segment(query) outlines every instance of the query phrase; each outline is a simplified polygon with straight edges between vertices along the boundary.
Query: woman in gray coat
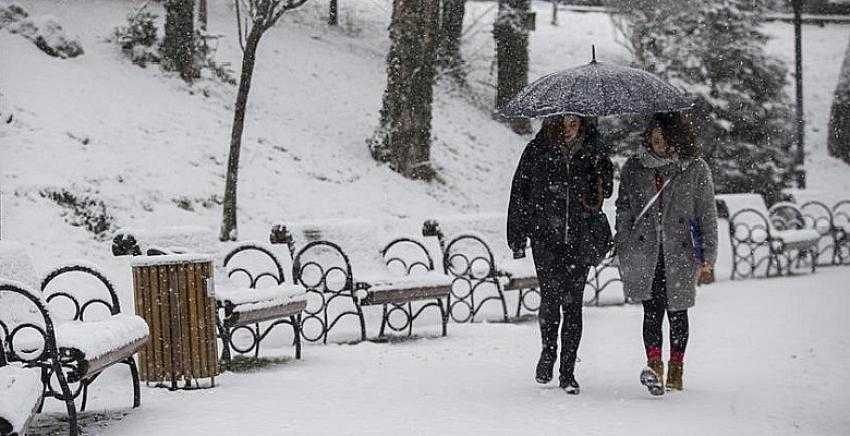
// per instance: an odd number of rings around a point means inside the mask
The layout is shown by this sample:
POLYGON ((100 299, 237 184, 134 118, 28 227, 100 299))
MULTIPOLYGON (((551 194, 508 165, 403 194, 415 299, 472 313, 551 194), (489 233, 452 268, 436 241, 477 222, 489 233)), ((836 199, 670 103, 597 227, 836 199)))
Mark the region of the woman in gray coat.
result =
POLYGON ((662 323, 665 311, 669 320, 671 342, 666 385, 668 390, 682 390, 683 361, 689 333, 687 310, 695 304, 695 288, 699 278, 711 274, 716 257, 717 237, 717 216, 712 178, 708 165, 699 155, 690 121, 678 113, 655 114, 644 136, 644 147, 626 162, 622 170, 618 197, 616 204, 617 251, 620 261, 620 271, 627 296, 635 301, 641 301, 644 307, 643 336, 648 363, 641 375, 641 382, 656 396, 664 393, 662 352, 662 323))

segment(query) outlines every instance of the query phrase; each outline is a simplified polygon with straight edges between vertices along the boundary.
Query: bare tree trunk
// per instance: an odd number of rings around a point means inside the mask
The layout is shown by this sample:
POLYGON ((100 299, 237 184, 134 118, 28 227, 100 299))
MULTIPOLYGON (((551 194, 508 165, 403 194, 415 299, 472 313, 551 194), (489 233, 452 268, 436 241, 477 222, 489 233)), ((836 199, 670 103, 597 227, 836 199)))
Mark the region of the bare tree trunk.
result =
POLYGON ((165 33, 163 43, 163 66, 167 69, 179 72, 183 80, 190 81, 197 77, 198 72, 195 70, 194 61, 194 0, 166 0, 165 5, 166 12, 165 33))
POLYGON ((465 12, 465 0, 442 0, 442 7, 440 25, 440 35, 437 56, 437 64, 455 78, 462 81, 466 78, 463 69, 463 61, 461 51, 461 37, 463 30, 463 23, 465 12))
POLYGON ((369 139, 370 151, 376 160, 389 163, 393 169, 408 178, 430 180, 434 175, 430 162, 430 142, 433 90, 439 14, 439 0, 394 0, 390 30, 391 47, 387 59, 387 86, 384 94, 380 125, 373 138, 369 139))
POLYGON ((338 0, 330 0, 329 9, 329 13, 328 24, 335 26, 339 24, 338 15, 338 0))
POLYGON ((199 4, 198 11, 200 26, 202 30, 207 30, 208 20, 208 15, 207 0, 198 0, 199 4))
POLYGON ((255 23, 252 27, 246 41, 243 57, 240 82, 235 107, 226 179, 225 193, 223 201, 223 219, 219 239, 223 241, 236 240, 238 236, 237 225, 237 187, 239 160, 246 109, 256 57, 256 51, 263 32, 262 26, 255 23))
POLYGON ((848 45, 841 71, 838 85, 835 91, 834 98, 831 110, 828 132, 828 150, 830 155, 841 159, 850 164, 850 45, 848 45))
MULTIPOLYGON (((493 32, 496 43, 497 71, 497 78, 496 109, 500 108, 518 93, 522 88, 528 84, 528 67, 529 63, 528 40, 528 23, 530 12, 530 0, 499 0, 499 8, 493 32)), ((532 132, 529 120, 513 120, 508 123, 516 133, 524 134, 532 132)))

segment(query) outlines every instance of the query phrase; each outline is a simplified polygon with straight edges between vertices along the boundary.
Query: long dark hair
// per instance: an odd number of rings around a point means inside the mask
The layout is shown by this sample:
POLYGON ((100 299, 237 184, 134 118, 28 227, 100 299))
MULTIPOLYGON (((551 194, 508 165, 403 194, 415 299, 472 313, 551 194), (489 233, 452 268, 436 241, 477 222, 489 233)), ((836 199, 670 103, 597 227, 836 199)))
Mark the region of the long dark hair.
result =
POLYGON ((655 128, 659 128, 668 146, 674 149, 681 158, 691 159, 699 157, 701 153, 695 139, 695 132, 693 119, 689 113, 675 112, 667 113, 655 113, 643 135, 643 144, 648 150, 652 150, 650 141, 652 132, 655 128))
MULTIPOLYGON (((571 115, 559 115, 548 117, 543 119, 542 126, 536 137, 551 145, 564 145, 564 123, 565 117, 571 115)), ((601 142, 599 133, 594 120, 586 117, 576 116, 580 122, 579 137, 582 137, 585 145, 591 145, 597 148, 601 142)))

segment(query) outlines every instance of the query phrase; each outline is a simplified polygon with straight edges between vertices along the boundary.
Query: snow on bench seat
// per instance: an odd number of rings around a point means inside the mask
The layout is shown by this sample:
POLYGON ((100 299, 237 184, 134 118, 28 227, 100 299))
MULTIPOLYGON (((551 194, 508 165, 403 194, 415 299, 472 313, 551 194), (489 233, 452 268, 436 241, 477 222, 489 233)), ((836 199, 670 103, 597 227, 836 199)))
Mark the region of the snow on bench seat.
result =
POLYGON ((362 305, 373 305, 393 303, 404 303, 417 300, 438 298, 449 295, 454 280, 451 276, 435 271, 429 271, 406 276, 379 275, 365 276, 360 283, 366 288, 360 290, 358 295, 362 297, 360 303, 362 305))
POLYGON ((307 295, 304 286, 283 283, 285 284, 263 288, 233 287, 216 288, 216 299, 222 304, 231 306, 227 317, 228 324, 235 326, 244 325, 292 316, 300 313, 307 307, 307 295))
POLYGON ((261 288, 239 287, 231 287, 225 286, 216 288, 215 293, 216 300, 223 303, 228 302, 236 306, 261 303, 272 301, 280 301, 284 300, 289 301, 302 299, 306 299, 306 290, 303 286, 285 283, 280 285, 261 288))
POLYGON ((0 435, 18 434, 23 433, 29 421, 34 414, 41 401, 43 388, 40 368, 26 368, 13 363, 9 365, 0 367, 0 435))
POLYGON ((59 348, 75 349, 83 353, 87 359, 95 359, 105 354, 140 340, 146 339, 150 333, 147 323, 140 316, 127 314, 118 314, 101 321, 90 321, 86 322, 76 321, 63 322, 56 327, 56 341, 59 348))
POLYGON ((811 245, 812 241, 816 241, 820 239, 821 235, 814 229, 801 229, 797 230, 772 230, 773 237, 781 239, 786 246, 800 245, 801 244, 807 246, 811 245))
POLYGON ((59 324, 55 329, 57 347, 70 355, 79 362, 79 367, 68 376, 69 382, 75 382, 98 372, 116 362, 121 361, 131 356, 149 339, 149 329, 147 323, 139 316, 127 314, 115 314, 104 320, 83 322, 79 321, 72 321, 59 324))

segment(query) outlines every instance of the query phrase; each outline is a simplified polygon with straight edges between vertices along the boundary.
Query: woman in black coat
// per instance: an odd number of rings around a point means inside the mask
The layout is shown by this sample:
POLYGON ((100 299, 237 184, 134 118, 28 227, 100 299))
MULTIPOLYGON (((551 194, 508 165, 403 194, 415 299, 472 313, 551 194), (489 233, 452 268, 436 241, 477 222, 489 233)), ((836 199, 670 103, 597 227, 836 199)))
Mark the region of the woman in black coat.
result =
POLYGON ((568 115, 546 118, 541 129, 524 151, 513 179, 507 221, 507 241, 516 258, 524 257, 526 244, 530 240, 541 293, 539 316, 542 350, 536 371, 536 382, 547 384, 553 378, 553 367, 558 354, 558 331, 560 326, 561 348, 559 385, 569 393, 579 394, 579 386, 574 377, 574 366, 582 331, 582 314, 583 292, 590 266, 597 263, 610 245, 610 229, 601 208, 604 199, 611 196, 613 188, 613 166, 600 142, 598 132, 590 119, 568 115))

